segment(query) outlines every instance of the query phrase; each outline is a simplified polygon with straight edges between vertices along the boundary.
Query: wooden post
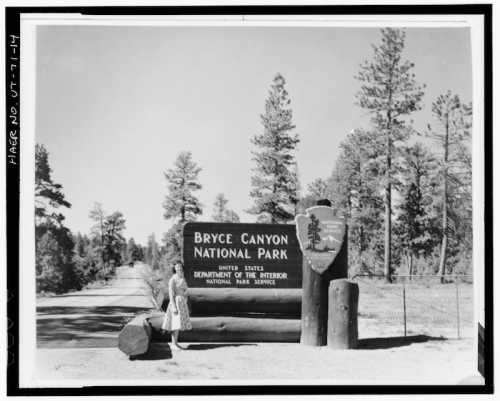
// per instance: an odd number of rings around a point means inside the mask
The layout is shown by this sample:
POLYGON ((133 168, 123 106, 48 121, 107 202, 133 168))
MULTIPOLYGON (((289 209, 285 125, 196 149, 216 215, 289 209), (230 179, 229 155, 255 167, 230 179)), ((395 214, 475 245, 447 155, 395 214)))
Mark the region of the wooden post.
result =
POLYGON ((341 249, 335 260, 323 274, 319 274, 309 267, 307 259, 303 257, 303 267, 302 286, 303 290, 301 308, 301 334, 300 343, 304 345, 323 346, 327 344, 328 306, 328 287, 331 280, 342 278, 347 278, 348 269, 347 256, 348 258, 347 230, 346 226, 346 231, 341 249))
POLYGON ((303 270, 302 282, 303 290, 301 308, 301 332, 300 343, 304 345, 321 346, 326 345, 327 333, 328 301, 328 282, 323 278, 323 274, 320 274, 311 269, 308 261, 304 257, 302 272, 303 270))
POLYGON ((458 278, 459 277, 455 276, 456 296, 456 310, 457 330, 457 338, 460 339, 460 320, 459 301, 459 295, 458 282, 458 278))
POLYGON ((127 355, 131 357, 144 354, 148 351, 151 340, 152 331, 148 321, 149 314, 141 314, 136 317, 128 323, 127 323, 118 336, 118 348, 127 355))
POLYGON ((357 347, 358 333, 357 314, 359 295, 359 289, 358 284, 349 281, 345 279, 338 279, 330 282, 328 294, 328 309, 328 330, 327 341, 328 347, 335 349, 351 349, 357 347))
MULTIPOLYGON (((319 346, 327 345, 328 308, 328 287, 331 280, 342 278, 347 278, 348 270, 348 245, 347 234, 348 230, 346 225, 341 248, 331 265, 321 274, 313 270, 309 265, 307 258, 303 256, 302 273, 302 287, 303 289, 301 307, 301 332, 300 343, 304 345, 319 346)), ((325 203, 324 206, 331 206, 325 203)))
POLYGON ((407 334, 407 324, 406 305, 406 291, 405 284, 403 281, 403 309, 404 327, 404 335, 406 338, 407 334))

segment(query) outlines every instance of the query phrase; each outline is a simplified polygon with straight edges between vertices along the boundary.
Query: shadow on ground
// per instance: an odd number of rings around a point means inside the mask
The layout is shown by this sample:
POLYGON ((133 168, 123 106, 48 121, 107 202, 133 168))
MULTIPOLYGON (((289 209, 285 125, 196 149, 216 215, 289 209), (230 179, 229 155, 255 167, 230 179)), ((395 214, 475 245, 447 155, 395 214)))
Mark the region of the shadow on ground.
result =
POLYGON ((96 315, 108 315, 131 314, 146 312, 151 310, 142 307, 120 306, 109 306, 87 307, 76 307, 54 306, 44 306, 42 307, 37 307, 37 316, 50 315, 59 315, 63 314, 68 315, 85 314, 96 315))
POLYGON ((53 307, 37 307, 37 346, 41 348, 70 347, 112 347, 117 345, 117 335, 124 325, 136 315, 146 310, 144 308, 112 306, 108 307, 66 307, 57 306, 53 307))
MULTIPOLYGON (((97 298, 104 297, 115 297, 116 299, 116 294, 67 294, 63 295, 59 295, 52 297, 55 298, 66 298, 85 297, 99 297, 97 298)), ((122 294, 122 296, 127 297, 144 297, 144 294, 138 293, 134 293, 132 294, 122 294)))
POLYGON ((163 360, 172 358, 172 352, 168 344, 164 343, 152 343, 149 348, 147 354, 139 355, 134 357, 130 357, 130 360, 163 360))
POLYGON ((251 346, 255 346, 258 344, 248 343, 222 343, 218 344, 208 343, 205 343, 201 344, 190 344, 187 349, 188 351, 195 350, 205 350, 221 348, 226 347, 230 347, 251 346))
POLYGON ((412 336, 408 336, 372 338, 358 340, 358 344, 357 349, 373 350, 378 349, 386 349, 406 346, 410 345, 414 343, 420 343, 432 341, 444 341, 447 339, 443 337, 435 337, 424 335, 414 335, 412 336))
MULTIPOLYGON (((172 351, 168 343, 151 343, 147 353, 146 354, 130 357, 130 360, 157 360, 172 359, 172 351)), ((228 347, 251 346, 256 346, 256 344, 228 343, 215 344, 211 343, 204 343, 202 344, 180 344, 185 350, 174 351, 174 353, 178 352, 195 351, 207 350, 228 347)))

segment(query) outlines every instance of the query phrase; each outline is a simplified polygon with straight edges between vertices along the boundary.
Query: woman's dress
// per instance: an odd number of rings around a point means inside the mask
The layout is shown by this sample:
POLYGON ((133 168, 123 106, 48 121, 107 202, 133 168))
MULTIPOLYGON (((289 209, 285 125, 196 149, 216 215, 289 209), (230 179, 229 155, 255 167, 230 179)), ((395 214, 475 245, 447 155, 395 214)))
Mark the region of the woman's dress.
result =
POLYGON ((167 331, 180 330, 191 330, 192 326, 190 320, 187 298, 187 284, 184 278, 180 278, 175 275, 169 280, 169 295, 170 301, 168 305, 163 324, 162 329, 167 331), (178 314, 173 313, 173 301, 177 306, 178 314))

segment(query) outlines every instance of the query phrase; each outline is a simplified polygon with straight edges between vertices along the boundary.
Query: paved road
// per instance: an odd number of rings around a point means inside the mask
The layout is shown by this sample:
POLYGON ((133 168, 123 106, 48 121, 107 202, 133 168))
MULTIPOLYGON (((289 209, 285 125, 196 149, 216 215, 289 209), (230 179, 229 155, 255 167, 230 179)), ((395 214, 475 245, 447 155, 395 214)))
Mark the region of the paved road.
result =
POLYGON ((126 266, 117 268, 116 277, 105 287, 79 291, 37 300, 37 344, 39 348, 96 347, 113 347, 117 345, 117 334, 125 323, 138 313, 152 309, 153 305, 148 295, 148 289, 142 278, 143 267, 139 264, 133 268, 126 266))

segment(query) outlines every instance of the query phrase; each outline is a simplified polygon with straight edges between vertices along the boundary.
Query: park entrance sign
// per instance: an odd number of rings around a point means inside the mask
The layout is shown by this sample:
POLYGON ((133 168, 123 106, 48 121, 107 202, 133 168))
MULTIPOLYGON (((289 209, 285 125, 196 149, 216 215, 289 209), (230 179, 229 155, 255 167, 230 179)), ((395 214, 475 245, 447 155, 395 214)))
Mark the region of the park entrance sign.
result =
POLYGON ((345 233, 345 219, 334 216, 334 211, 331 207, 323 206, 314 206, 306 210, 307 215, 300 215, 296 216, 297 236, 304 256, 310 268, 321 275, 334 261, 342 246, 345 233))
POLYGON ((213 288, 224 287, 259 288, 301 288, 302 256, 297 238, 295 225, 265 224, 213 223, 189 222, 184 227, 184 237, 183 252, 186 280, 189 287, 209 287, 213 288))

